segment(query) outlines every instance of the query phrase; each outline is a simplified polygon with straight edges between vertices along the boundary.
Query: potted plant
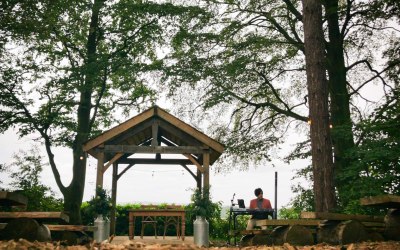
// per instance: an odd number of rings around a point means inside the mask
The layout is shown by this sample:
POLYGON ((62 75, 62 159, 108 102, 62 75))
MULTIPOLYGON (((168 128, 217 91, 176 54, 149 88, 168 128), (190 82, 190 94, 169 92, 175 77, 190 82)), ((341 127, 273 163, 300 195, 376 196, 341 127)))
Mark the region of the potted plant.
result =
POLYGON ((108 217, 111 209, 111 198, 104 189, 100 185, 96 189, 96 195, 89 201, 89 205, 91 212, 95 218, 94 225, 98 228, 94 232, 94 240, 99 243, 107 239, 108 239, 110 231, 110 222, 108 217))
POLYGON ((196 189, 192 197, 192 213, 196 216, 196 220, 195 220, 193 225, 194 243, 198 246, 202 246, 209 247, 209 224, 207 220, 211 217, 213 210, 214 205, 211 200, 210 197, 209 189, 205 188, 202 193, 200 189, 196 189))

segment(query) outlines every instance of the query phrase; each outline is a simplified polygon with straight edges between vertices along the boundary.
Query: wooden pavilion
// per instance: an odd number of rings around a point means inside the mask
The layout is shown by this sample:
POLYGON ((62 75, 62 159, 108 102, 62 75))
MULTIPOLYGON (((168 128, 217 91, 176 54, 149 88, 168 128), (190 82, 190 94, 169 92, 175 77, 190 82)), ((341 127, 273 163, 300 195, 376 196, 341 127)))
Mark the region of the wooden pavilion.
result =
POLYGON ((211 138, 157 106, 155 106, 147 110, 109 130, 94 138, 86 142, 83 148, 85 152, 97 159, 97 171, 96 186, 103 186, 103 175, 111 165, 113 166, 112 181, 112 193, 111 195, 113 206, 111 213, 111 234, 115 233, 115 212, 118 179, 131 168, 135 165, 140 164, 146 164, 179 165, 189 172, 196 182, 199 189, 204 188, 209 188, 209 168, 220 156, 224 149, 223 145, 217 141, 211 138), (155 158, 131 158, 135 154, 155 154, 155 158), (162 154, 166 154, 183 155, 185 157, 169 158, 162 158, 162 154), (187 165, 195 165, 197 170, 195 174, 187 165), (122 169, 118 169, 121 165, 122 169))

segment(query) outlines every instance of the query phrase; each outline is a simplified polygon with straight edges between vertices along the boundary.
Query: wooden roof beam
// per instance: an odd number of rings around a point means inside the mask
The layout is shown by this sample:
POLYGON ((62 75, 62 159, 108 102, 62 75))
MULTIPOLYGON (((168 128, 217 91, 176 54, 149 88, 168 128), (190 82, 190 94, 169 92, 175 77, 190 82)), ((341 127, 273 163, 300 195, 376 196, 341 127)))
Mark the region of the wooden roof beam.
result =
POLYGON ((188 154, 184 154, 184 156, 188 158, 197 168, 201 173, 204 173, 204 168, 202 166, 192 155, 188 154))
POLYGON ((224 149, 223 145, 216 141, 212 139, 203 133, 196 129, 192 127, 175 117, 168 113, 162 109, 157 109, 156 115, 165 120, 169 122, 173 125, 181 130, 197 139, 203 143, 209 146, 218 152, 221 153, 225 150, 224 149))
POLYGON ((154 108, 152 108, 124 122, 113 128, 94 138, 87 142, 83 145, 83 151, 87 151, 116 136, 139 124, 141 122, 147 119, 152 117, 154 114, 154 108))
POLYGON ((149 164, 168 165, 183 165, 181 164, 188 165, 194 165, 190 160, 186 159, 164 159, 156 160, 158 159, 140 158, 125 158, 127 159, 122 159, 118 162, 121 164, 149 164))
POLYGON ((119 159, 125 154, 122 153, 118 153, 105 165, 104 166, 102 170, 104 174, 109 167, 111 165, 119 159))
POLYGON ((168 154, 201 154, 205 152, 209 151, 209 149, 199 146, 176 146, 178 147, 172 146, 146 146, 126 145, 105 145, 104 150, 105 153, 142 153, 146 154, 150 153, 151 154, 155 153, 168 154))

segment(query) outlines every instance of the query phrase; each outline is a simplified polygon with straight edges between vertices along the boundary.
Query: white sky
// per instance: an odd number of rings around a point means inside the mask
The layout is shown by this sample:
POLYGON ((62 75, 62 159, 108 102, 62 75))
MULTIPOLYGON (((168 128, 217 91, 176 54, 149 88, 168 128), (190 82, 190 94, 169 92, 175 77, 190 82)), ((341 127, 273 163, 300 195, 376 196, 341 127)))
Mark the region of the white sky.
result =
MULTIPOLYGON (((234 193, 236 194, 235 199, 240 198, 244 199, 247 207, 249 204, 249 200, 254 198, 253 190, 259 186, 264 190, 264 197, 270 199, 274 207, 274 193, 275 171, 278 171, 278 208, 286 206, 294 195, 291 190, 291 186, 301 181, 306 185, 310 185, 298 179, 292 180, 295 170, 303 168, 310 164, 308 160, 293 161, 290 165, 276 159, 272 163, 245 171, 232 170, 231 172, 223 174, 216 174, 211 166, 210 182, 211 186, 211 193, 213 201, 221 201, 224 206, 229 206, 234 193)), ((190 198, 196 183, 189 173, 180 166, 160 165, 139 165, 133 167, 124 174, 118 182, 117 203, 165 203, 186 204, 190 203, 190 198)), ((10 130, 0 135, 0 164, 12 162, 12 155, 20 150, 27 150, 34 144, 32 135, 21 140, 17 139, 16 131, 10 130)), ((71 180, 72 172, 72 150, 63 148, 53 148, 55 159, 63 181, 64 185, 68 185, 71 180)), ((97 163, 93 157, 89 157, 88 161, 85 186, 84 201, 88 200, 94 195, 97 163)), ((59 197, 62 197, 55 182, 51 169, 47 165, 42 174, 42 182, 53 189, 59 197)), ((376 101, 380 100, 383 95, 382 90, 379 86, 369 85, 362 90, 368 99, 376 101)), ((285 150, 299 140, 297 133, 292 133, 288 138, 286 145, 280 145, 280 150, 276 150, 281 156, 285 154, 285 150)), ((107 190, 111 190, 111 180, 112 168, 110 167, 104 175, 104 186, 107 190)), ((0 173, 0 179, 7 184, 6 173, 0 173)), ((360 99, 358 105, 368 109, 364 101, 360 99)), ((45 159, 47 160, 43 147, 39 146, 45 159)), ((235 166, 237 170, 241 166, 235 166)))
MULTIPOLYGON (((186 204, 190 203, 190 198, 192 193, 192 189, 196 187, 196 183, 192 176, 180 166, 164 165, 137 165, 128 170, 120 179, 118 183, 117 199, 117 203, 135 202, 144 203, 165 203, 186 204)), ((243 198, 248 207, 249 201, 254 198, 254 189, 260 187, 263 189, 265 198, 269 198, 274 207, 274 193, 275 171, 278 171, 278 208, 287 204, 293 196, 290 187, 299 180, 291 181, 295 168, 305 167, 308 163, 299 161, 290 166, 286 164, 278 162, 274 162, 275 168, 271 165, 263 166, 243 172, 235 170, 229 173, 221 174, 216 174, 211 166, 210 185, 211 183, 211 193, 213 201, 222 201, 224 206, 229 206, 233 195, 235 192, 235 204, 237 198, 243 198)), ((5 133, 0 135, 0 163, 10 163, 12 160, 12 155, 20 150, 28 150, 33 144, 32 137, 23 138, 22 140, 18 140, 15 131, 9 130, 5 133)), ((68 185, 71 179, 72 173, 72 151, 68 149, 56 148, 54 151, 55 157, 64 185, 68 185)), ((96 175, 96 159, 89 157, 87 168, 86 182, 85 186, 84 201, 88 200, 94 195, 96 175)), ((62 196, 55 182, 53 175, 49 166, 46 166, 42 174, 42 183, 52 188, 61 198, 62 196)), ((111 180, 112 168, 110 167, 106 172, 104 178, 104 186, 107 190, 111 190, 111 180)), ((8 182, 6 174, 0 173, 2 182, 8 182)), ((42 146, 40 146, 44 157, 45 155, 42 146)))

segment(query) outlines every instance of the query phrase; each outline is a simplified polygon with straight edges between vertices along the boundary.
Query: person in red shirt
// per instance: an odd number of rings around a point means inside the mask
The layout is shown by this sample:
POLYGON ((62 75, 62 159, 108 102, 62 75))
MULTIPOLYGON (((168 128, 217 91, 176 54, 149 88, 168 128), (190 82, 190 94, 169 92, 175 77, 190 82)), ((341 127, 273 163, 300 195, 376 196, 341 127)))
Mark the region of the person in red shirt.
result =
MULTIPOLYGON (((263 198, 263 192, 261 188, 256 188, 254 192, 254 193, 257 198, 250 201, 250 209, 272 209, 271 205, 270 200, 263 198)), ((256 224, 256 221, 259 220, 268 219, 268 215, 266 214, 254 214, 249 221, 248 221, 246 230, 252 230, 256 224)), ((263 226, 262 229, 264 229, 263 226)))

